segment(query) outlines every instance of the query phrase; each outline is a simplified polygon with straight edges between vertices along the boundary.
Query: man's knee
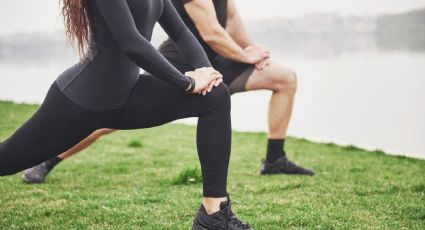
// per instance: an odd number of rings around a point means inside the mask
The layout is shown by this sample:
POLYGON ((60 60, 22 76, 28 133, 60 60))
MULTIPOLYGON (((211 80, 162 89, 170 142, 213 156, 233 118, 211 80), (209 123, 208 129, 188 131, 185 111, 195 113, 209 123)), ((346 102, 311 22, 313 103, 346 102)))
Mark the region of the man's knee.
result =
POLYGON ((295 93, 297 89, 297 74, 291 69, 285 69, 287 68, 280 70, 276 81, 276 91, 288 93, 292 94, 296 94, 295 93))
POLYGON ((109 134, 115 131, 115 130, 107 128, 101 128, 103 129, 99 129, 95 131, 90 135, 86 138, 86 140, 93 141, 95 141, 102 136, 109 134))
POLYGON ((96 131, 99 132, 100 135, 106 135, 111 133, 115 131, 114 129, 104 128, 100 129, 96 131))

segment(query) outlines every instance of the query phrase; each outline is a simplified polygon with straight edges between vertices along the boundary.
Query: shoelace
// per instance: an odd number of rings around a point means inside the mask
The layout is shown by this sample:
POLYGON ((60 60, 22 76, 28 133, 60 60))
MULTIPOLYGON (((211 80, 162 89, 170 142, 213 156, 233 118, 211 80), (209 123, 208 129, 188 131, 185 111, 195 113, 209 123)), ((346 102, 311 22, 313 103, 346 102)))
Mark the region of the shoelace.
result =
POLYGON ((287 159, 286 165, 287 167, 293 169, 298 167, 296 164, 288 160, 287 159))
POLYGON ((229 222, 230 222, 236 226, 237 227, 250 228, 250 226, 239 219, 236 216, 232 211, 231 208, 231 204, 229 204, 229 207, 227 209, 227 217, 225 223, 225 229, 227 230, 229 222))
POLYGON ((231 212, 230 217, 231 222, 237 226, 237 227, 250 228, 250 226, 239 219, 237 218, 233 212, 231 212))

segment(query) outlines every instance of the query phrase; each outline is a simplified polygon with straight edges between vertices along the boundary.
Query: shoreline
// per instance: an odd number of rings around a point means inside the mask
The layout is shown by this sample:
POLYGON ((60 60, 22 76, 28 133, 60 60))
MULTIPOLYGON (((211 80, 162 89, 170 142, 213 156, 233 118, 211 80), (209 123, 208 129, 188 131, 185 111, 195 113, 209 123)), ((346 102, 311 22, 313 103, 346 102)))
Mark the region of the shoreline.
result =
MULTIPOLYGON (((394 153, 378 149, 367 148, 360 146, 349 144, 345 144, 331 141, 329 142, 311 139, 306 138, 292 135, 288 135, 289 138, 295 139, 315 144, 331 146, 335 146, 349 151, 361 151, 368 152, 374 154, 380 154, 391 157, 401 158, 405 158, 417 160, 425 161, 425 156, 413 156, 406 153, 394 153)), ((23 106, 40 106, 36 103, 16 102, 8 100, 4 100, 0 99, 0 108, 3 103, 9 103, 18 106, 22 105, 23 106)), ((191 126, 192 127, 197 126, 190 121, 179 120, 177 121, 171 122, 171 124, 187 126, 191 126)), ((235 129, 232 129, 233 132, 244 134, 267 134, 263 131, 243 131, 235 129)))

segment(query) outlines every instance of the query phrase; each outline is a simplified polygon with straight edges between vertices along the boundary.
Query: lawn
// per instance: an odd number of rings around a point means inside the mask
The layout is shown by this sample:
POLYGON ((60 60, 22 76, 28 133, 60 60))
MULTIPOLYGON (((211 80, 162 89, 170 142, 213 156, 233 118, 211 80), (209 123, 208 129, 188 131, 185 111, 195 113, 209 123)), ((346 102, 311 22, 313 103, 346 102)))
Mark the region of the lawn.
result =
MULTIPOLYGON (((61 163, 43 185, 27 185, 22 182, 21 174, 0 178, 0 229, 188 229, 202 198, 202 187, 198 180, 199 166, 195 149, 195 127, 171 124, 156 128, 134 131, 120 131, 102 138, 90 148, 80 154, 61 163)), ((266 133, 254 133, 234 132, 228 182, 228 189, 234 203, 233 208, 236 213, 256 229, 425 229, 425 161, 403 157, 389 156, 380 151, 371 152, 353 147, 346 147, 329 144, 315 143, 301 139, 289 138, 286 148, 290 158, 302 165, 314 168, 317 174, 313 177, 289 176, 259 176, 259 166, 265 152, 266 133)), ((0 101, 0 139, 4 140, 37 109, 37 105, 21 105, 0 101)))

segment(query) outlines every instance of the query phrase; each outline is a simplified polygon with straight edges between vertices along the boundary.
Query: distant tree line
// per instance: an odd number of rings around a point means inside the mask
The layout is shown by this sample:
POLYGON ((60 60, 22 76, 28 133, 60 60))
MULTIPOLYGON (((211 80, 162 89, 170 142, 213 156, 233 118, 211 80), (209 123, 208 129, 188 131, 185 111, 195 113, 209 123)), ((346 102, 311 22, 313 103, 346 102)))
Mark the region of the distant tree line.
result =
POLYGON ((386 49, 401 49, 418 50, 425 51, 425 9, 422 9, 401 14, 389 15, 381 16, 377 18, 376 35, 377 43, 379 48, 386 49))
MULTIPOLYGON (((375 17, 347 16, 332 13, 316 14, 307 15, 301 18, 278 18, 250 21, 246 23, 254 40, 267 46, 276 54, 289 55, 289 54, 315 56, 319 57, 340 55, 346 53, 378 50, 405 50, 425 52, 425 8, 400 14, 386 15, 375 17)), ((65 45, 66 41, 63 30, 52 34, 37 33, 33 34, 16 34, 0 37, 0 59, 15 57, 24 58, 36 54, 40 57, 52 55, 63 56, 64 49, 71 50, 65 45)), ((158 37, 154 42, 159 43, 166 38, 158 37)))

